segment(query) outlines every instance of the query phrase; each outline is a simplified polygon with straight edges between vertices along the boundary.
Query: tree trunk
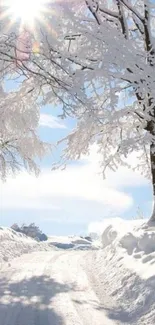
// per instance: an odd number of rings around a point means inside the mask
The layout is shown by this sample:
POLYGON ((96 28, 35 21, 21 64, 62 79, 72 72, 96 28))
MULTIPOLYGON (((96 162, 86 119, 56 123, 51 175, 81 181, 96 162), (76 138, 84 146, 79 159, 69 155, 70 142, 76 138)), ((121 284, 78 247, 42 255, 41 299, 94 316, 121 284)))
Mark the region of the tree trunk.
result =
POLYGON ((151 222, 155 222, 155 143, 152 143, 150 146, 150 154, 151 170, 152 179, 153 193, 153 208, 152 215, 149 221, 151 222))

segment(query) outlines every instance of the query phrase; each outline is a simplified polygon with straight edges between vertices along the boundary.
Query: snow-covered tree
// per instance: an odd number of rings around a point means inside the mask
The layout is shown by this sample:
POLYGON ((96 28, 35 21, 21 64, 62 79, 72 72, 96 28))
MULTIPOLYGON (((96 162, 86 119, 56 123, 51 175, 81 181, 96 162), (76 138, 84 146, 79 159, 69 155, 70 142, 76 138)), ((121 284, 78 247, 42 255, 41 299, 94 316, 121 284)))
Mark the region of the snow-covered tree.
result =
MULTIPOLYGON (((26 51, 21 47, 21 43, 13 38, 11 43, 2 45, 8 49, 0 52, 2 61, 6 62, 17 56, 16 67, 28 79, 33 76, 35 88, 41 89, 41 97, 42 103, 62 103, 63 117, 72 116, 77 119, 77 127, 66 139, 67 145, 62 158, 63 164, 72 159, 78 159, 89 151, 91 144, 96 143, 102 158, 101 165, 104 171, 108 167, 114 170, 120 165, 127 165, 127 157, 133 152, 138 152, 139 160, 137 167, 147 176, 152 175, 153 193, 155 197, 155 84, 154 74, 155 58, 155 4, 154 0, 79 0, 77 5, 74 1, 59 2, 55 9, 58 13, 49 15, 48 20, 50 24, 39 26, 35 35, 31 32, 31 45, 26 51), (22 59, 19 52, 29 54, 22 59), (50 31, 45 26, 51 26, 50 31)), ((155 207, 151 219, 155 221, 155 207)))
POLYGON ((42 142, 39 138, 37 134, 37 130, 39 119, 39 107, 36 102, 36 93, 31 94, 32 86, 32 81, 26 82, 21 86, 19 90, 9 92, 5 92, 1 86, 0 93, 0 178, 5 180, 9 173, 15 173, 24 167, 29 171, 38 174, 39 170, 37 163, 37 158, 42 158, 45 154, 50 148, 48 144, 42 142))
MULTIPOLYGON (((62 66, 60 63, 60 53, 56 50, 58 42, 57 43, 54 35, 45 28, 40 29, 38 24, 35 30, 30 28, 28 24, 21 24, 19 17, 15 18, 12 14, 12 10, 24 5, 18 1, 6 0, 2 0, 0 4, 1 21, 0 22, 0 117, 0 178, 5 180, 8 174, 14 172, 19 171, 23 166, 28 170, 37 173, 40 171, 36 162, 40 158, 50 149, 49 145, 40 141, 37 133, 37 129, 39 124, 40 108, 41 104, 52 103, 62 103, 65 109, 71 102, 72 95, 71 90, 73 86, 69 74, 65 68, 65 55, 62 66), (11 91, 6 91, 7 79, 11 85, 11 91), (54 50, 51 44, 55 40, 54 50), (16 89, 17 84, 21 86, 16 89)), ((67 69, 70 64, 70 60, 67 67, 67 69)))
MULTIPOLYGON (((54 35, 42 25, 42 29, 38 24, 35 29, 30 28, 29 24, 22 24, 19 18, 17 20, 12 14, 12 9, 17 9, 23 4, 18 1, 6 0, 2 0, 0 4, 1 19, 0 26, 0 80, 1 84, 0 89, 0 178, 4 180, 10 172, 15 172, 24 166, 28 170, 38 173, 39 169, 36 163, 37 157, 41 158, 49 149, 49 145, 40 141, 37 134, 37 130, 39 122, 40 108, 41 104, 51 103, 53 104, 62 103, 64 112, 69 107, 74 106, 72 99, 73 97, 72 90, 73 86, 72 79, 71 66, 72 60, 68 60, 65 67, 66 58, 63 54, 63 62, 60 62, 62 59, 63 48, 59 49, 60 40, 57 42, 54 35), (7 83, 7 79, 12 80, 12 88, 9 92, 4 90, 7 83), (16 82, 21 86, 16 90, 16 82), (51 46, 54 39, 54 48, 51 46)), ((76 98, 77 103, 81 98, 76 98)), ((63 9, 61 13, 63 16, 63 9)))
POLYGON ((31 36, 29 32, 23 28, 20 28, 19 22, 11 21, 11 17, 7 15, 1 4, 7 2, 4 0, 0 5, 1 18, 0 27, 0 179, 5 180, 9 174, 13 174, 24 168, 30 172, 33 172, 37 175, 39 171, 38 161, 51 149, 50 145, 41 141, 38 135, 38 129, 40 114, 40 103, 38 99, 41 95, 41 91, 39 81, 39 75, 37 86, 34 88, 34 80, 30 65, 30 55, 32 50, 31 43, 31 36), (28 60, 29 64, 25 70, 24 66, 28 60))
MULTIPOLYGON (((60 30, 60 36, 61 42, 55 51, 53 43, 47 42, 46 52, 49 56, 47 63, 53 71, 52 59, 56 54, 60 68, 60 78, 65 75, 61 72, 63 67, 66 74, 66 98, 70 93, 78 101, 72 101, 64 106, 64 113, 77 118, 77 128, 66 138, 67 146, 63 156, 63 163, 71 159, 79 159, 81 155, 89 152, 91 144, 97 143, 102 158, 101 165, 104 170, 108 167, 114 170, 120 165, 127 165, 127 157, 133 152, 139 152, 139 161, 137 167, 147 176, 152 175, 153 193, 155 197, 155 79, 155 43, 154 39, 155 33, 155 1, 147 0, 113 0, 109 1, 101 0, 81 0, 75 10, 74 3, 65 6, 65 20, 63 38, 60 30)), ((53 94, 47 92, 46 98, 50 103, 53 94)), ((48 71, 45 64, 40 67, 48 75, 48 71)), ((44 50, 38 58, 41 65, 44 50)), ((151 220, 155 220, 155 210, 154 208, 151 220)))

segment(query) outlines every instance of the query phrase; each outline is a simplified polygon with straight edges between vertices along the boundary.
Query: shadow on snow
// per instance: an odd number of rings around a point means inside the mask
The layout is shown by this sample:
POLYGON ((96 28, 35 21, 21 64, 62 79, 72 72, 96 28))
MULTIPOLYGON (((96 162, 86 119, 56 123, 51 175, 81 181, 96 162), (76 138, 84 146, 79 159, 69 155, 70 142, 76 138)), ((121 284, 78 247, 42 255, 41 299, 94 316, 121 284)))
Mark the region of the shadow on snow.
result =
POLYGON ((11 283, 7 283, 8 279, 4 278, 0 281, 0 325, 62 325, 64 324, 63 320, 59 314, 58 316, 52 307, 52 301, 54 297, 60 293, 64 292, 68 292, 74 289, 70 286, 56 282, 51 278, 47 276, 35 276, 18 282, 18 281, 11 283))

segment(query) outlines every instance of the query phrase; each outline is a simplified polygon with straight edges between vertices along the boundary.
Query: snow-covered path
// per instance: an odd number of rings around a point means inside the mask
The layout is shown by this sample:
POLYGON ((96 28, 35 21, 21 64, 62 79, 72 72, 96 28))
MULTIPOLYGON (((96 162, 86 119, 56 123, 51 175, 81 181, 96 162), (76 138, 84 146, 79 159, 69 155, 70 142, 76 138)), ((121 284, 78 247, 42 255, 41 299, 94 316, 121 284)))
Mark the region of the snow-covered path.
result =
POLYGON ((82 262, 91 252, 73 251, 52 251, 50 252, 41 252, 28 254, 16 259, 7 267, 3 268, 0 275, 0 325, 114 325, 114 322, 106 317, 104 309, 102 308, 96 294, 93 289, 93 285, 88 278, 82 262))

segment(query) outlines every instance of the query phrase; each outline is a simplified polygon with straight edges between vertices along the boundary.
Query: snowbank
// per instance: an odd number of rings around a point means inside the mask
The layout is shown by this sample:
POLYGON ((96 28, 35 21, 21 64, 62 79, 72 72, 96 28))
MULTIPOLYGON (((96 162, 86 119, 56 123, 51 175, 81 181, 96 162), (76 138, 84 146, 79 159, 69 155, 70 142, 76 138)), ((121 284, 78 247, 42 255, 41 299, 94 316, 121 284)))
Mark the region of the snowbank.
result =
POLYGON ((94 253, 93 261, 91 263, 91 267, 90 274, 95 274, 96 290, 100 296, 100 300, 103 302, 109 318, 116 320, 118 324, 151 325, 155 324, 155 249, 155 228, 149 228, 144 220, 127 221, 119 219, 115 219, 111 220, 108 220, 101 224, 102 230, 101 240, 102 242, 102 249, 94 253))
POLYGON ((104 248, 108 246, 108 245, 119 246, 125 249, 129 255, 134 254, 139 252, 143 252, 143 254, 149 254, 153 252, 155 252, 155 228, 148 227, 147 223, 143 220, 124 220, 117 218, 118 219, 113 219, 109 222, 106 222, 102 224, 103 230, 101 238, 102 242, 102 247, 104 248))
POLYGON ((14 258, 17 257, 21 256, 22 254, 29 253, 37 251, 45 251, 61 249, 67 249, 84 250, 93 249, 92 244, 91 242, 83 238, 76 236, 66 236, 62 237, 56 236, 50 236, 46 242, 37 242, 31 238, 21 233, 19 233, 10 228, 0 227, 0 268, 3 266, 4 262, 8 262, 14 258))
POLYGON ((82 238, 78 236, 49 236, 48 242, 52 244, 54 246, 60 249, 67 249, 82 250, 95 249, 95 247, 92 242, 84 238, 82 238))
POLYGON ((0 268, 3 266, 4 262, 8 262, 14 258, 26 253, 32 252, 40 250, 49 250, 54 249, 49 243, 43 242, 39 243, 34 240, 31 238, 21 233, 18 233, 11 229, 10 228, 0 227, 0 268))

